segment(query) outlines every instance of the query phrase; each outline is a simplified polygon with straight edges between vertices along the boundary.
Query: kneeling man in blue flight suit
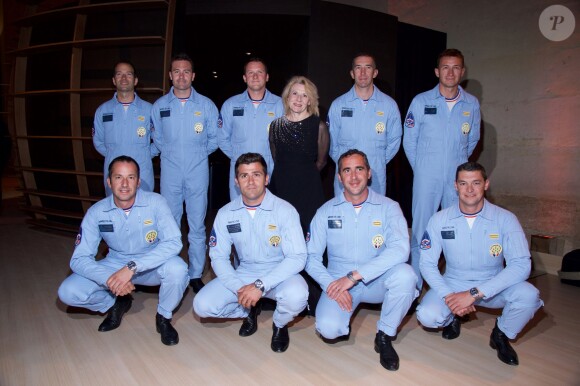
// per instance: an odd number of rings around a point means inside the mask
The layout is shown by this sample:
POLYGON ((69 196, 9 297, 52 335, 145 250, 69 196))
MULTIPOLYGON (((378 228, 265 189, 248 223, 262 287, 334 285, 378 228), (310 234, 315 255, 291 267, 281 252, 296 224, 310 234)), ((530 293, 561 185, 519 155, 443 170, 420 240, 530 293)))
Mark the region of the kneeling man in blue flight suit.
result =
POLYGON ((178 333, 171 324, 172 313, 181 300, 188 283, 187 264, 178 255, 182 247, 180 231, 164 198, 156 193, 140 190, 140 171, 137 162, 128 156, 118 156, 109 165, 107 182, 112 191, 112 195, 96 203, 87 211, 76 239, 74 252, 70 264, 73 274, 64 280, 58 291, 59 298, 67 305, 85 308, 102 313, 107 312, 107 316, 97 330, 104 332, 118 328, 124 315, 132 305, 131 292, 135 289, 134 285, 160 286, 156 320, 156 328, 164 345, 176 345, 179 340, 178 333), (97 261, 95 257, 102 238, 106 243, 110 251, 104 259, 97 261))
POLYGON ((306 268, 309 275, 319 283, 324 291, 316 308, 316 329, 326 343, 333 343, 350 339, 350 318, 360 303, 382 303, 380 319, 377 323, 377 332, 374 343, 375 352, 380 353, 380 364, 388 370, 394 371, 399 368, 399 358, 391 343, 395 339, 399 325, 418 293, 416 289, 417 276, 410 265, 406 264, 410 248, 407 224, 398 203, 368 188, 367 184, 372 175, 367 156, 355 148, 341 155, 338 161, 338 179, 344 187, 343 193, 325 203, 317 212, 312 221, 307 239, 308 258, 306 268), (328 256, 328 268, 323 266, 323 254, 326 248, 328 256))
POLYGON ((460 317, 476 311, 476 307, 503 308, 502 314, 496 321, 490 337, 490 346, 497 351, 498 359, 509 365, 519 365, 518 357, 508 339, 514 339, 543 304, 535 287, 526 281, 530 273, 531 265, 530 254, 525 234, 514 214, 490 203, 484 197, 489 185, 485 169, 479 163, 467 162, 457 167, 455 185, 459 199, 458 203, 433 215, 429 222, 420 244, 420 270, 431 289, 426 294, 417 309, 417 318, 422 325, 429 328, 443 328, 443 339, 456 339, 460 333, 460 317), (446 269, 443 275, 439 272, 438 263, 442 250, 445 257, 446 269))
POLYGON ((268 183, 267 165, 265 159, 258 153, 244 153, 235 162, 235 182, 242 194, 219 210, 209 239, 210 255, 212 267, 217 277, 201 289, 194 299, 193 306, 195 313, 201 317, 226 318, 245 318, 238 334, 244 337, 254 334, 257 329, 257 317, 260 311, 259 301, 263 297, 274 299, 277 303, 273 316, 271 348, 274 352, 285 352, 289 345, 288 324, 306 307, 308 298, 308 286, 299 273, 304 267, 306 259, 306 248, 298 213, 290 204, 272 194, 266 187, 268 183), (239 266, 235 270, 229 259, 233 244, 239 257, 239 266))

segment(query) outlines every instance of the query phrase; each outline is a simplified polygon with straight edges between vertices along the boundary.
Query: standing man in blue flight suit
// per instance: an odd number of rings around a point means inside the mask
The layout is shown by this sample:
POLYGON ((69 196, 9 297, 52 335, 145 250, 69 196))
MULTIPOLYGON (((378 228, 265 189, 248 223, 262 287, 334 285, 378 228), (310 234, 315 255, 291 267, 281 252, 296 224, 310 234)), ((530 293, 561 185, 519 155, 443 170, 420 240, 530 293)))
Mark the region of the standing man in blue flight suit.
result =
POLYGON ((186 54, 180 54, 172 58, 169 76, 173 84, 169 92, 154 103, 151 115, 155 129, 154 140, 161 153, 161 194, 167 199, 177 224, 180 225, 183 212, 183 202, 185 202, 189 232, 188 236, 189 246, 188 251, 190 284, 194 292, 198 292, 204 285, 201 279, 206 259, 206 233, 204 220, 206 215, 209 180, 208 156, 217 149, 217 131, 218 111, 214 103, 208 98, 197 93, 192 85, 195 75, 192 61, 186 54))
POLYGON ((288 324, 306 307, 308 298, 308 286, 299 272, 304 268, 306 257, 306 248, 298 213, 290 204, 272 194, 266 187, 268 183, 267 164, 263 157, 256 153, 246 153, 239 157, 235 165, 236 177, 235 181, 241 192, 240 196, 219 210, 209 240, 212 267, 217 277, 205 286, 194 299, 193 308, 199 317, 230 318, 245 318, 239 331, 239 336, 248 337, 257 331, 257 317, 260 312, 259 300, 264 296, 277 302, 273 317, 271 348, 274 352, 285 352, 289 345, 288 324), (235 270, 230 261, 232 244, 236 248, 239 258, 239 266, 235 270))
POLYGON ((265 88, 269 78, 267 66, 261 58, 252 58, 245 64, 243 79, 247 86, 246 91, 225 101, 221 109, 218 134, 219 148, 231 159, 229 185, 231 201, 240 196, 240 191, 235 182, 234 164, 240 155, 249 152, 259 153, 265 158, 269 172, 272 173, 274 165, 269 143, 269 128, 271 121, 284 114, 284 108, 280 97, 276 96, 265 88))
POLYGON ((399 358, 391 343, 396 337, 398 327, 418 293, 415 287, 417 278, 412 269, 406 262, 409 254, 409 239, 406 221, 397 203, 368 188, 367 183, 372 176, 367 156, 362 152, 353 148, 338 158, 338 177, 344 188, 344 193, 327 202, 318 210, 312 221, 307 241, 308 257, 306 270, 310 276, 318 282, 324 291, 316 309, 316 330, 328 344, 350 339, 350 319, 360 303, 382 303, 381 315, 377 325, 377 332, 374 343, 376 352, 380 353, 380 364, 388 370, 394 371, 399 368, 399 358), (323 266, 323 254, 326 248, 328 255, 328 268, 323 266))
POLYGON ((518 357, 508 340, 514 339, 543 304, 539 297, 539 291, 527 281, 531 268, 531 259, 526 237, 516 217, 510 212, 488 202, 485 198, 485 192, 489 186, 486 171, 479 163, 468 162, 457 167, 455 185, 459 198, 458 203, 435 214, 429 221, 420 246, 421 252, 420 269, 430 288, 417 308, 417 318, 423 326, 431 328, 443 328, 443 339, 456 339, 460 333, 460 317, 476 311, 476 307, 503 308, 502 314, 496 321, 490 337, 490 346, 497 351, 498 358, 508 365, 519 365, 518 357), (445 274, 441 275, 438 266, 441 250, 445 256, 446 264, 445 274))
POLYGON ((123 315, 130 309, 132 302, 131 294, 135 285, 160 286, 156 318, 156 330, 160 333, 162 344, 175 345, 179 340, 178 333, 171 324, 172 313, 181 300, 188 283, 187 266, 178 255, 182 247, 181 234, 164 198, 158 194, 141 190, 138 163, 128 156, 119 156, 110 163, 108 170, 108 184, 112 191, 112 195, 98 202, 87 211, 76 239, 74 252, 70 264, 73 274, 64 280, 58 291, 59 297, 65 304, 108 314, 97 330, 104 332, 119 328, 123 315), (109 252, 105 258, 96 262, 95 258, 101 239, 106 242, 109 252))
MULTIPOLYGON (((350 91, 334 100, 329 111, 327 121, 331 139, 330 156, 336 164, 338 157, 348 150, 356 148, 366 153, 370 163, 372 178, 370 187, 381 195, 386 195, 386 165, 396 154, 400 145, 402 132, 400 114, 397 104, 393 99, 382 92, 374 85, 374 79, 378 76, 378 71, 374 57, 368 54, 359 54, 353 59, 350 74, 354 81, 354 85, 350 91)), ((343 190, 337 173, 334 185, 335 196, 341 195, 343 190)))
POLYGON ((412 209, 411 263, 419 279, 417 288, 422 289, 423 282, 419 268, 419 246, 428 221, 439 207, 446 208, 458 201, 454 187, 455 168, 468 160, 480 138, 480 106, 476 98, 465 91, 459 84, 465 72, 464 58, 461 52, 455 49, 447 49, 440 54, 435 74, 439 79, 439 84, 429 91, 419 94, 413 99, 405 119, 405 133, 403 141, 404 150, 414 173, 413 186, 412 209))
POLYGON ((135 86, 139 83, 133 65, 127 62, 120 62, 115 65, 112 81, 116 88, 116 92, 112 99, 99 106, 94 116, 93 142, 97 151, 105 157, 104 165, 104 180, 106 195, 110 195, 111 191, 107 182, 108 174, 108 166, 113 159, 121 155, 129 155, 139 163, 142 177, 141 189, 147 191, 154 191, 154 173, 151 159, 160 152, 151 141, 152 128, 150 116, 151 104, 139 98, 135 91, 135 86))

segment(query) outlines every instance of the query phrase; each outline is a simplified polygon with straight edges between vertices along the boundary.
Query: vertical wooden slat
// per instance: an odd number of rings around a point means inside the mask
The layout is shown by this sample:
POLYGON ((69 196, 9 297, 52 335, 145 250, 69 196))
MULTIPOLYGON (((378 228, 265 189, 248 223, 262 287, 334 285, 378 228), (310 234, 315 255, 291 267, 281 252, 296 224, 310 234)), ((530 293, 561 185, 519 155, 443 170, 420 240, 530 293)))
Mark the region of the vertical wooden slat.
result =
POLYGON ((163 88, 165 94, 169 91, 168 74, 170 70, 170 61, 172 54, 173 27, 174 23, 174 19, 176 7, 176 0, 169 0, 168 4, 165 37, 164 57, 163 80, 163 88))
MULTIPOLYGON (((70 109, 71 135, 74 137, 82 137, 81 112, 81 94, 74 92, 70 96, 70 109)), ((70 88, 74 90, 81 88, 82 59, 83 49, 74 47, 73 46, 71 56, 70 88)), ((85 172, 85 167, 83 145, 83 141, 78 139, 72 139, 73 154, 76 171, 85 172)), ((73 38, 74 41, 83 40, 85 33, 86 22, 87 16, 83 14, 77 14, 76 19, 75 28, 73 38)), ((80 196, 89 196, 90 193, 87 181, 86 175, 78 174, 76 178, 80 196)), ((92 203, 86 201, 82 201, 83 212, 86 212, 92 203)), ((87 0, 81 0, 78 5, 85 5, 91 2, 87 0)))
MULTIPOLYGON (((19 160, 21 166, 30 167, 32 164, 28 140, 22 137, 27 136, 26 101, 24 97, 16 97, 14 100, 14 114, 15 132, 17 137, 17 141, 19 160)), ((27 57, 15 57, 14 84, 14 92, 22 92, 26 91, 27 57)), ((18 48, 27 48, 30 44, 32 32, 32 27, 21 27, 19 35, 18 48)), ((36 189, 37 187, 34 172, 23 171, 22 176, 24 184, 26 189, 36 189)), ((32 206, 42 207, 41 197, 28 195, 28 197, 32 206)), ((36 8, 34 5, 27 8, 27 13, 34 13, 36 8)), ((36 219, 46 219, 45 215, 35 213, 36 219)))

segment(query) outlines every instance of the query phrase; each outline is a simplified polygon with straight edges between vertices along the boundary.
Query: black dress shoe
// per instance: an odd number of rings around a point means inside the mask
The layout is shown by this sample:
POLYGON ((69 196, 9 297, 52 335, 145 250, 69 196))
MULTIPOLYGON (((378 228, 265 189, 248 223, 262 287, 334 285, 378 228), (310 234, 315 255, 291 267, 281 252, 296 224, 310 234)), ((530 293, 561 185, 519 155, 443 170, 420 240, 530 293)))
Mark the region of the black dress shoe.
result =
POLYGON ((348 341, 350 338, 351 327, 349 323, 348 330, 349 330, 348 334, 339 336, 333 339, 325 338, 322 334, 318 333, 319 336, 325 344, 334 344, 346 341, 348 341))
POLYGON ((163 344, 170 346, 178 344, 179 340, 178 334, 174 327, 171 324, 171 319, 167 319, 158 313, 156 315, 156 328, 157 332, 161 334, 161 340, 163 344))
POLYGON ((326 338, 324 336, 320 335, 320 337, 324 343, 329 344, 334 344, 347 341, 350 339, 350 332, 349 334, 343 335, 337 337, 332 339, 326 338))
POLYGON ((500 360, 506 364, 515 366, 519 364, 517 353, 515 351, 511 346, 509 342, 509 338, 498 328, 496 319, 495 326, 491 333, 490 340, 490 347, 497 350, 497 355, 500 360))
POLYGON ((201 279, 202 278, 193 278, 195 279, 190 279, 189 284, 194 292, 195 293, 197 294, 204 286, 205 285, 201 279))
POLYGON ((461 322, 459 318, 458 317, 454 317, 451 323, 443 328, 442 337, 445 339, 450 340, 458 338, 460 334, 461 326, 461 322))
POLYGON ((261 302, 257 302, 256 306, 251 307, 248 316, 244 320, 240 328, 239 333, 240 336, 245 337, 249 336, 253 334, 257 331, 258 325, 257 318, 261 311, 261 302))
POLYGON ((409 316, 415 313, 417 307, 419 303, 417 297, 412 303, 406 314, 406 316, 409 316))
POLYGON ((116 300, 113 306, 109 309, 106 317, 102 323, 98 326, 98 331, 104 332, 113 330, 119 327, 121 323, 123 315, 129 310, 132 304, 132 299, 130 295, 123 296, 117 296, 116 300))
POLYGON ((376 352, 380 354, 380 362, 382 366, 386 369, 390 371, 394 371, 398 370, 399 366, 399 359, 398 355, 392 346, 391 340, 394 340, 394 337, 389 336, 382 331, 378 331, 375 338, 374 347, 376 352))
POLYGON ((289 340, 288 327, 286 326, 279 328, 273 322, 273 333, 271 341, 271 349, 275 352, 285 352, 289 346, 289 340))

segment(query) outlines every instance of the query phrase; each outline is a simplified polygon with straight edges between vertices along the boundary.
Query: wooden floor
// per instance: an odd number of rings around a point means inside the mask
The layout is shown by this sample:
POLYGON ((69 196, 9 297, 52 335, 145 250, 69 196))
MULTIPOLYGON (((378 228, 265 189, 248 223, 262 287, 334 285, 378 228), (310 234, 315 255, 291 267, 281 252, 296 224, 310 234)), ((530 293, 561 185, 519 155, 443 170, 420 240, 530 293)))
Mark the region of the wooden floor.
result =
POLYGON ((487 343, 497 314, 481 311, 462 327, 461 337, 453 341, 444 341, 439 333, 425 332, 413 317, 405 318, 394 346, 402 361, 398 372, 388 372, 381 367, 372 346, 379 311, 363 308, 353 320, 351 340, 331 346, 324 343, 315 335, 313 318, 298 318, 290 329, 291 343, 287 353, 277 354, 270 350, 272 311, 265 311, 260 315, 258 333, 245 339, 238 336, 240 321, 202 322, 192 312, 193 293, 188 289, 181 306, 174 316, 174 324, 180 335, 180 343, 172 348, 164 346, 155 330, 154 321, 157 298, 155 293, 135 292, 132 307, 117 330, 105 333, 96 331, 104 316, 66 308, 57 298, 57 287, 69 273, 68 265, 74 242, 74 235, 58 234, 32 229, 25 224, 22 215, 5 207, 0 218, 0 368, 0 385, 209 385, 251 384, 274 385, 312 384, 319 385, 343 384, 450 385, 580 385, 580 288, 561 284, 555 276, 543 275, 530 280, 540 289, 545 304, 513 345, 519 355, 520 365, 514 368, 501 363, 487 343))

